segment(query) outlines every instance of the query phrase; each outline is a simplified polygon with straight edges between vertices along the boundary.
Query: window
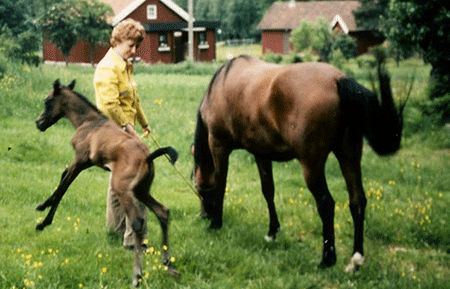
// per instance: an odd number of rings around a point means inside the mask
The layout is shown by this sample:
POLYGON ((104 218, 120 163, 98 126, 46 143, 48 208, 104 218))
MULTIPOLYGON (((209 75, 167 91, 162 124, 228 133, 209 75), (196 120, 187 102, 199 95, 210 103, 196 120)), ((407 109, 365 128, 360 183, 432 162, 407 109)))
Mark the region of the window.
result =
POLYGON ((168 38, 167 33, 162 33, 158 35, 159 44, 158 51, 163 52, 170 51, 170 46, 168 44, 168 38))
POLYGON ((198 38, 198 48, 201 49, 209 49, 209 45, 207 41, 206 34, 206 32, 200 32, 198 38))
POLYGON ((157 18, 157 9, 156 5, 147 5, 147 19, 150 20, 156 20, 157 18))

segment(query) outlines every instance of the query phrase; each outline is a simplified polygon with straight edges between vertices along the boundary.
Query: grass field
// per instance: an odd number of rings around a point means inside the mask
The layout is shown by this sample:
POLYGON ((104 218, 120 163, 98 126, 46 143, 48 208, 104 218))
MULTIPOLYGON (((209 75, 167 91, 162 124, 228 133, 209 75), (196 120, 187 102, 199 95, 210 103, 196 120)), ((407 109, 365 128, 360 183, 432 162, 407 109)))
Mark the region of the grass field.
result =
MULTIPOLYGON (((163 157, 155 160, 156 174, 152 194, 171 209, 170 241, 174 263, 182 274, 180 281, 170 279, 160 261, 160 229, 153 215, 149 215, 149 246, 155 250, 145 256, 143 288, 448 288, 450 284, 450 177, 450 130, 431 126, 417 107, 424 99, 429 68, 416 61, 403 63, 400 67, 391 66, 396 95, 402 94, 403 80, 415 68, 418 72, 417 83, 405 112, 405 135, 402 148, 394 157, 380 158, 367 146, 364 151, 362 166, 368 200, 365 239, 366 262, 359 274, 344 274, 352 252, 353 230, 345 185, 335 158, 330 156, 327 166, 327 179, 336 203, 335 227, 338 262, 333 268, 322 270, 317 268, 321 258, 321 224, 313 198, 306 188, 299 165, 296 161, 274 164, 276 191, 275 200, 282 227, 276 242, 268 244, 263 238, 268 229, 268 213, 260 188, 258 175, 253 158, 243 150, 232 153, 224 210, 224 227, 216 232, 206 232, 208 222, 199 217, 199 199, 163 157)), ((35 212, 35 207, 53 192, 65 167, 71 162, 73 155, 70 141, 74 128, 66 121, 61 121, 44 133, 37 131, 34 123, 43 108, 43 100, 57 77, 64 83, 77 79, 76 90, 94 100, 92 83, 93 69, 89 67, 58 67, 45 65, 38 68, 13 67, 0 82, 0 229, 2 233, 0 243, 0 288, 129 288, 131 283, 133 254, 123 249, 120 242, 107 236, 104 228, 106 199, 109 174, 95 167, 82 173, 70 188, 60 205, 52 225, 41 232, 34 231, 35 225, 47 212, 35 212)), ((135 75, 143 104, 155 138, 162 145, 173 145, 181 156, 176 166, 187 179, 194 164, 188 150, 193 140, 197 107, 212 75, 149 74, 143 69, 135 75)), ((367 84, 366 73, 353 66, 356 78, 367 84)), ((152 150, 157 146, 149 139, 145 141, 152 150)))

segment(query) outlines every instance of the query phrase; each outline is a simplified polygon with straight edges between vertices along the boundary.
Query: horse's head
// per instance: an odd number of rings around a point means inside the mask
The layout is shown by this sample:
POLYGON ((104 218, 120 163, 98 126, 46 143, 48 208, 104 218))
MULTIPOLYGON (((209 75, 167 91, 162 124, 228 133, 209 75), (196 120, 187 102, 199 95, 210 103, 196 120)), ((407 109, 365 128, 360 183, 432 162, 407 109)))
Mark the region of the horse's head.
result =
POLYGON ((64 102, 65 98, 63 93, 62 93, 64 89, 68 89, 73 90, 75 83, 75 79, 66 87, 62 86, 58 78, 53 85, 53 90, 50 92, 45 100, 45 105, 44 110, 41 114, 36 121, 37 128, 42 131, 44 131, 58 121, 62 117, 64 116, 64 102))
POLYGON ((194 184, 201 202, 201 216, 204 218, 211 218, 212 212, 214 205, 214 195, 215 177, 214 166, 212 162, 209 163, 201 162, 195 152, 195 145, 191 145, 191 153, 194 157, 194 165, 191 176, 194 180, 194 184))

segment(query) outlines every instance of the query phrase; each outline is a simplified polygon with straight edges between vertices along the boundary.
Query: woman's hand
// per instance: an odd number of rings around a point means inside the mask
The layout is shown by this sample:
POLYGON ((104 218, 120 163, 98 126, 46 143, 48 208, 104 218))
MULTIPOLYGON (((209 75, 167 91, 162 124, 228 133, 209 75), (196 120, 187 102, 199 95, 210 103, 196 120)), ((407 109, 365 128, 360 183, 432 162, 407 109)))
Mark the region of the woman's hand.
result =
POLYGON ((142 137, 144 138, 148 137, 151 131, 150 127, 147 125, 142 128, 143 129, 143 133, 142 137))

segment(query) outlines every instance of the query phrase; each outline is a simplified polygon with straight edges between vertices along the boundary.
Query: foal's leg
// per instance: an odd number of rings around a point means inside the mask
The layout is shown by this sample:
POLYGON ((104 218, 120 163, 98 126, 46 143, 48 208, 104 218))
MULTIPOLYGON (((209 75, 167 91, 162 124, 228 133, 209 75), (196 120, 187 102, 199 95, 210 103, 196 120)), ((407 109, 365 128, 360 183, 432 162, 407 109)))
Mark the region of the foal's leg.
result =
POLYGON ((84 163, 79 163, 75 160, 63 173, 59 184, 57 188, 53 194, 44 202, 40 204, 36 207, 36 210, 41 211, 45 210, 47 207, 51 206, 51 208, 45 219, 40 223, 36 226, 36 230, 43 230, 47 226, 51 224, 55 213, 58 206, 62 198, 66 192, 68 188, 73 181, 78 176, 80 172, 92 165, 84 163))
MULTIPOLYGON (((115 184, 119 184, 122 182, 113 182, 115 176, 113 174, 113 178, 111 184, 111 189, 117 196, 121 205, 124 209, 128 218, 131 222, 131 226, 134 232, 135 241, 134 245, 135 257, 133 271, 133 279, 132 284, 135 286, 139 286, 141 282, 142 274, 142 251, 143 249, 141 245, 143 240, 143 233, 144 219, 139 218, 138 208, 132 192, 128 190, 122 188, 122 186, 115 184)), ((122 184, 124 187, 129 185, 124 182, 122 184)))
POLYGON ((163 265, 167 266, 168 272, 171 276, 175 277, 179 277, 179 272, 175 269, 171 263, 170 258, 168 235, 169 215, 170 211, 167 207, 160 203, 149 194, 139 195, 136 194, 140 201, 146 205, 156 216, 160 224, 162 232, 162 237, 163 265))
POLYGON ((336 262, 335 238, 334 229, 334 217, 335 203, 328 189, 326 182, 324 170, 324 162, 319 161, 314 164, 304 165, 303 168, 306 182, 309 189, 312 193, 316 201, 317 206, 323 225, 323 253, 322 260, 319 266, 323 268, 333 266, 336 262))
POLYGON ((349 204, 354 224, 354 249, 350 264, 346 267, 346 272, 358 270, 360 266, 362 266, 364 261, 363 240, 364 229, 365 209, 367 201, 363 187, 361 175, 361 169, 360 165, 362 152, 362 142, 354 141, 335 152, 335 154, 340 164, 343 175, 346 182, 348 193, 349 191, 349 204))
POLYGON ((261 181, 262 191, 267 203, 270 219, 269 231, 266 237, 265 235, 265 240, 269 242, 275 240, 277 234, 280 229, 280 226, 276 211, 276 208, 274 202, 274 183, 273 178, 272 161, 258 157, 255 157, 259 172, 261 181))

